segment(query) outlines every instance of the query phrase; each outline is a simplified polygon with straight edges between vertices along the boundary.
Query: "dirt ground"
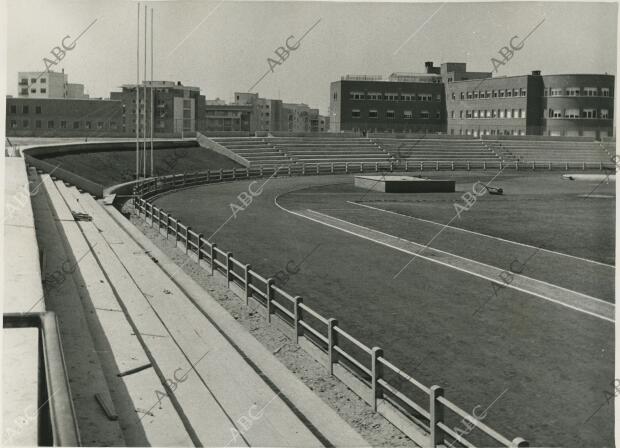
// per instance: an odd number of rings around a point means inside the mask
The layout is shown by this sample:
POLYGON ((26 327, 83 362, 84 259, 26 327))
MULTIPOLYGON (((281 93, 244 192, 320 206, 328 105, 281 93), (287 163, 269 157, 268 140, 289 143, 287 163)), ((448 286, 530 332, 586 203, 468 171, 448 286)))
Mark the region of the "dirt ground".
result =
MULTIPOLYGON (((183 271, 189 275, 208 292, 239 322, 282 363, 342 417, 345 421, 365 438, 371 446, 384 446, 417 447, 417 445, 382 416, 376 413, 360 398, 340 381, 326 372, 325 368, 279 330, 270 326, 258 312, 245 305, 240 298, 228 289, 224 280, 220 277, 213 277, 205 270, 187 257, 159 234, 157 230, 146 225, 132 213, 130 221, 173 260, 182 267, 183 271)), ((132 212, 131 206, 126 205, 122 212, 132 212)))

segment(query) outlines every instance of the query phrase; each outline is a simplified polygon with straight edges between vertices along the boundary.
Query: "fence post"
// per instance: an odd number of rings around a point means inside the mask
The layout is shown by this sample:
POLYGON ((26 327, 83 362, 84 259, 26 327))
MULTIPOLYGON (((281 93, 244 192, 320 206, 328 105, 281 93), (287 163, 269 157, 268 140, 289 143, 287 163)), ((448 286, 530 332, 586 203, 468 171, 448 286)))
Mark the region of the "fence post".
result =
POLYGON ((183 176, 183 181, 182 185, 184 185, 185 187, 186 183, 186 174, 184 171, 183 176))
POLYGON ((373 411, 377 412, 377 401, 381 396, 378 380, 383 377, 382 365, 379 361, 378 358, 383 356, 383 350, 378 347, 373 347, 372 352, 372 391, 373 401, 372 403, 373 411))
POLYGON ((442 387, 435 385, 430 388, 430 406, 429 410, 430 418, 429 424, 430 428, 430 447, 435 448, 441 443, 441 431, 436 424, 443 422, 443 407, 437 399, 443 397, 444 391, 442 387))
POLYGON ((503 163, 501 160, 499 163, 499 169, 502 170, 503 168, 503 163))
POLYGON ((302 175, 306 175, 306 167, 305 163, 302 163, 302 175))
POLYGON ((565 170, 568 171, 568 162, 565 162, 565 170))
POLYGON ((150 211, 151 221, 150 226, 152 229, 153 225, 154 218, 153 209, 153 205, 154 204, 150 203, 150 211))
POLYGON ((250 275, 251 265, 247 264, 245 265, 244 280, 245 288, 246 302, 246 306, 249 306, 249 298, 252 294, 250 286, 250 275))
POLYGON ((269 278, 268 280, 267 278, 266 300, 267 316, 267 321, 271 323, 271 304, 273 291, 272 288, 274 282, 273 278, 269 278))
POLYGON ((223 181, 223 169, 220 169, 219 172, 220 181, 223 181))
POLYGON ((487 171, 486 170, 486 161, 483 161, 483 170, 487 171))
POLYGON ((452 161, 451 164, 451 171, 454 171, 454 161, 452 161))
POLYGON ((230 276, 231 266, 231 261, 232 253, 227 251, 226 256, 226 271, 227 287, 230 288, 231 274, 230 276))
POLYGON ((191 228, 189 225, 186 229, 185 240, 185 254, 187 255, 189 251, 190 243, 190 232, 191 228))
POLYGON ((334 174, 334 162, 331 162, 331 174, 334 174))
POLYGON ((299 341, 299 337, 302 333, 301 331, 302 327, 299 323, 300 320, 302 320, 302 311, 299 305, 304 302, 301 296, 297 296, 293 298, 294 302, 294 321, 295 341, 298 345, 299 341))
POLYGON ((166 214, 166 219, 165 232, 165 236, 166 240, 168 239, 169 227, 169 222, 170 216, 167 212, 166 214))
POLYGON ((161 209, 159 208, 157 208, 158 222, 157 220, 158 224, 157 228, 158 230, 158 234, 160 234, 161 226, 161 209))
POLYGON ((233 168, 232 171, 232 179, 235 180, 236 180, 236 168, 233 168))
POLYGON ((347 162, 345 162, 345 173, 347 173, 348 175, 349 169, 349 163, 347 162))
POLYGON ((408 170, 408 160, 405 160, 405 172, 409 171, 408 170))
POLYGON ((264 176, 263 165, 261 165, 260 168, 260 175, 261 177, 264 176))
POLYGON ((424 163, 422 160, 420 163, 420 171, 423 171, 424 163))
POLYGON ((333 365, 336 359, 336 355, 334 349, 337 344, 337 335, 334 329, 335 325, 336 327, 338 323, 337 319, 331 318, 328 321, 328 371, 330 375, 333 375, 333 365))
POLYGON ((248 178, 250 177, 249 172, 249 167, 246 167, 245 172, 246 172, 246 176, 244 177, 248 178))
POLYGON ((216 249, 216 243, 213 243, 211 246, 210 256, 211 258, 210 262, 211 268, 211 276, 215 275, 214 274, 215 267, 216 249))
POLYGON ((524 439, 520 437, 517 437, 511 441, 511 448, 526 448, 530 446, 528 442, 524 439))
POLYGON ((471 162, 467 161, 467 170, 470 171, 470 163, 471 162))
POLYGON ((519 167, 518 165, 518 161, 515 161, 515 171, 518 171, 519 167))
POLYGON ((210 181, 210 170, 207 170, 206 173, 206 183, 209 183, 210 181))
POLYGON ((603 171, 602 170, 603 168, 602 164, 602 161, 599 161, 599 170, 603 171))
POLYGON ((197 250, 197 261, 198 265, 200 265, 201 255, 202 257, 203 238, 204 236, 201 232, 199 235, 198 233, 197 250))
POLYGON ((585 162, 586 161, 582 162, 582 170, 585 170, 585 162))
POLYGON ((379 170, 378 162, 375 162, 375 172, 378 172, 379 170))
POLYGON ((288 170, 288 176, 291 177, 291 167, 289 163, 288 170))
POLYGON ((178 219, 176 219, 175 222, 174 232, 175 240, 175 247, 177 246, 178 238, 178 219))

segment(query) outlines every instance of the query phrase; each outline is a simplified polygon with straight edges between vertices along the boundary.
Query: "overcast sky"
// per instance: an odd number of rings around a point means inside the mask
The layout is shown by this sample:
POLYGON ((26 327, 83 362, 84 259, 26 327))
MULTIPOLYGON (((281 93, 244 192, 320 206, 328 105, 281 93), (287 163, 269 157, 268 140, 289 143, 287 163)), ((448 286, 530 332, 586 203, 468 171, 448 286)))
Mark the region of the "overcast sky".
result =
MULTIPOLYGON (((253 90, 268 98, 280 98, 287 102, 304 102, 326 114, 329 101, 329 84, 345 74, 387 74, 398 71, 423 72, 424 61, 445 62, 466 62, 471 71, 493 71, 491 60, 514 34, 522 38, 544 20, 510 61, 500 67, 496 76, 524 74, 539 68, 544 74, 563 73, 616 73, 617 5, 612 3, 385 3, 154 1, 145 3, 155 11, 155 79, 176 81, 199 87, 209 100, 218 97, 230 102, 235 91, 248 91, 269 69, 267 58, 279 59, 273 52, 292 35, 296 39, 316 25, 283 63, 275 66, 253 90)), ((137 2, 128 0, 7 0, 7 94, 17 95, 17 71, 41 71, 45 69, 43 59, 67 34, 74 38, 90 24, 97 20, 56 67, 65 69, 70 82, 84 83, 90 96, 109 97, 109 92, 136 80, 136 38, 137 2)))

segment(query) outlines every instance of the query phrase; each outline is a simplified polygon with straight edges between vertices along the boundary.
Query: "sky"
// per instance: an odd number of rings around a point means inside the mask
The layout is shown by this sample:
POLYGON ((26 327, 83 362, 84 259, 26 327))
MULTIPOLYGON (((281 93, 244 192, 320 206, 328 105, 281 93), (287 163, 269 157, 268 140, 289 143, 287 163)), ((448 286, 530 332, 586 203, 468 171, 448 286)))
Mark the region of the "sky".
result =
MULTIPOLYGON (((522 38, 532 32, 522 48, 500 66, 494 76, 513 76, 539 70, 544 74, 567 73, 615 73, 617 49, 617 3, 543 2, 427 3, 317 2, 287 1, 276 2, 203 1, 143 1, 154 13, 154 79, 180 81, 185 85, 198 86, 208 99, 221 98, 231 103, 235 91, 246 92, 265 75, 252 90, 267 98, 279 98, 286 102, 303 102, 327 115, 330 83, 347 74, 372 74, 386 76, 393 72, 423 72, 425 61, 444 62, 466 62, 469 71, 493 71, 492 57, 504 61, 498 52, 515 36, 522 38), (292 49, 284 61, 274 53, 279 46, 286 47, 287 38, 292 49), (307 32, 297 48, 294 43, 307 32)), ((44 71, 44 58, 55 59, 50 53, 68 35, 67 43, 87 29, 74 46, 54 68, 57 72, 63 67, 71 82, 83 83, 91 97, 106 97, 122 85, 136 82, 137 2, 128 0, 7 0, 6 93, 17 95, 17 71, 44 71)), ((139 31, 143 35, 143 15, 139 31)))

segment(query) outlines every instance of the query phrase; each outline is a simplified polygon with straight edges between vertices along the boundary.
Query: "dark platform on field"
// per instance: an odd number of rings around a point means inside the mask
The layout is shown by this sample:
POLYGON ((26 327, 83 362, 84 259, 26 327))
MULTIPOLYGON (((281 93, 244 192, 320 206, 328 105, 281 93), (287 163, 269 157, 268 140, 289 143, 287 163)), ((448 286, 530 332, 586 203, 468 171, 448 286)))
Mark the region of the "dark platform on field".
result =
POLYGON ((420 193, 443 192, 455 192, 455 180, 443 180, 406 176, 355 176, 355 186, 359 188, 389 193, 420 193))

